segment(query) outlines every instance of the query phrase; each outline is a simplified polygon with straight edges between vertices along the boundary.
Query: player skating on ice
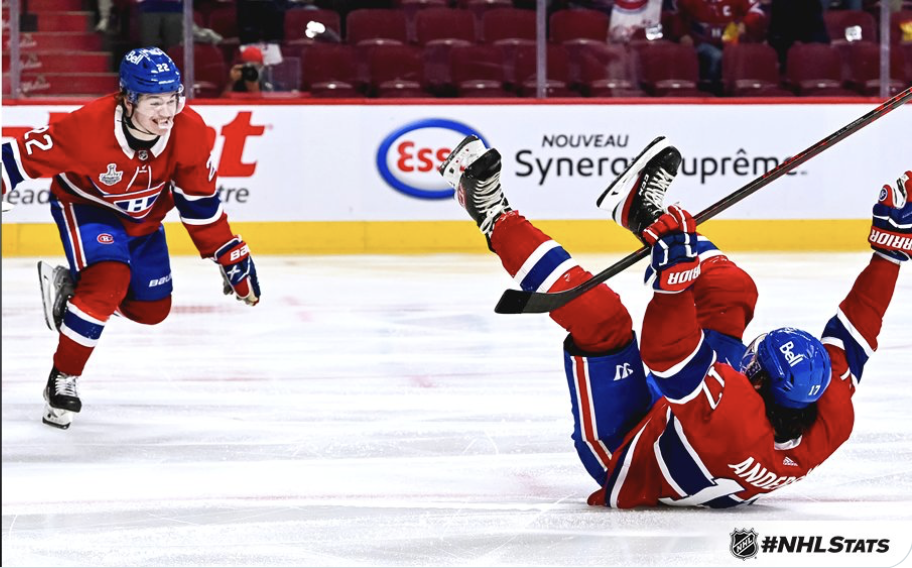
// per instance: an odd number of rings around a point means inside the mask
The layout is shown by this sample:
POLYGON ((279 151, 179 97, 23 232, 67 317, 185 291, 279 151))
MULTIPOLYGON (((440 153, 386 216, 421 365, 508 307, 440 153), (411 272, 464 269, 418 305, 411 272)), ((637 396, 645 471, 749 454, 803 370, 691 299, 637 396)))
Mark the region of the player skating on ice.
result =
MULTIPOLYGON (((724 508, 755 501, 756 497, 804 478, 847 439, 853 427, 852 398, 866 362, 876 348, 883 316, 891 300, 901 263, 912 255, 912 205, 905 199, 912 188, 912 171, 881 191, 869 240, 875 253, 824 330, 822 339, 788 326, 760 335, 745 348, 741 337, 753 314, 758 294, 752 278, 696 230, 692 216, 678 207, 664 208, 664 196, 681 163, 680 153, 663 138, 656 139, 601 196, 597 203, 653 249, 646 282, 656 290, 645 312, 640 348, 630 316, 617 294, 604 283, 549 314, 569 333, 564 345, 564 360, 574 418, 573 440, 584 467, 602 488, 589 497, 589 504, 623 508, 664 504, 724 508)), ((501 156, 470 135, 455 149, 439 169, 515 281, 526 291, 555 292, 572 288, 590 277, 563 248, 509 206, 500 185, 501 156)))
POLYGON ((256 271, 246 243, 232 232, 216 191, 216 173, 210 158, 211 145, 205 124, 197 113, 185 107, 181 76, 173 61, 157 47, 131 50, 120 64, 120 92, 95 100, 56 123, 29 132, 2 147, 3 194, 24 180, 52 176, 50 208, 60 234, 70 269, 39 262, 39 274, 46 324, 60 335, 45 393, 44 423, 66 429, 82 407, 76 384, 110 317, 115 313, 140 323, 154 325, 164 320, 170 311, 172 287, 170 262, 162 220, 174 206, 202 257, 214 260, 221 268, 225 290, 253 307, 259 301, 260 291, 256 271))

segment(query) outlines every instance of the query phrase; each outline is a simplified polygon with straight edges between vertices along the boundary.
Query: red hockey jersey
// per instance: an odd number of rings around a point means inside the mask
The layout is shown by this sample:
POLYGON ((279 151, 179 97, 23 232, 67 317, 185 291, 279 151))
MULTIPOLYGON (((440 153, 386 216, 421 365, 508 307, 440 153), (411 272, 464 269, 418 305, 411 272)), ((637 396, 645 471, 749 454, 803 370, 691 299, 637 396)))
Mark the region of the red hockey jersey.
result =
POLYGON ((692 35, 698 43, 707 42, 722 46, 724 31, 728 25, 741 23, 745 25, 747 36, 753 40, 761 40, 766 24, 766 16, 756 0, 676 0, 674 7, 677 19, 675 23, 678 28, 673 35, 692 35))
POLYGON ((182 220, 202 256, 209 256, 232 237, 216 188, 216 172, 210 156, 214 138, 200 116, 188 107, 175 117, 173 128, 147 150, 135 150, 129 146, 122 124, 123 111, 114 94, 93 101, 54 124, 30 131, 14 141, 3 145, 2 153, 4 194, 26 178, 53 177, 51 189, 57 200, 100 207, 117 213, 129 235, 140 236, 156 232, 167 212, 177 205, 182 220))
POLYGON ((746 377, 728 365, 718 362, 698 325, 691 291, 678 294, 656 294, 648 307, 643 326, 642 357, 652 371, 664 396, 629 434, 621 447, 612 455, 605 487, 590 497, 590 503, 625 508, 663 504, 721 508, 752 502, 759 496, 801 480, 825 460, 850 436, 854 420, 852 397, 868 358, 877 347, 876 339, 898 275, 898 265, 875 255, 826 327, 822 339, 831 357, 833 372, 830 385, 818 403, 818 419, 803 436, 782 444, 774 442, 774 432, 766 417, 764 402, 746 377))

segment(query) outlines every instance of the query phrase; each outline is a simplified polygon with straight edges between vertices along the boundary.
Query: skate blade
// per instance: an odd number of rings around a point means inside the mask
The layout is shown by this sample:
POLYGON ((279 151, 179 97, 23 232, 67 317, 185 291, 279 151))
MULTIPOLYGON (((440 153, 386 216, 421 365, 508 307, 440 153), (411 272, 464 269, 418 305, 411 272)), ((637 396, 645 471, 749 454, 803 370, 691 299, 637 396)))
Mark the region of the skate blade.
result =
POLYGON ((68 429, 72 422, 74 413, 70 411, 54 408, 46 405, 42 421, 43 423, 53 427, 65 430, 68 429))
POLYGON ((624 190, 635 175, 644 168, 646 164, 663 150, 670 146, 670 142, 665 137, 661 136, 651 142, 631 163, 623 173, 612 182, 596 201, 597 207, 610 212, 614 215, 619 204, 624 201, 623 197, 627 194, 624 190))
POLYGON ((40 260, 38 264, 39 284, 41 293, 45 319, 47 327, 52 331, 57 331, 53 316, 53 300, 51 296, 54 286, 53 277, 54 271, 54 267, 48 263, 40 260))

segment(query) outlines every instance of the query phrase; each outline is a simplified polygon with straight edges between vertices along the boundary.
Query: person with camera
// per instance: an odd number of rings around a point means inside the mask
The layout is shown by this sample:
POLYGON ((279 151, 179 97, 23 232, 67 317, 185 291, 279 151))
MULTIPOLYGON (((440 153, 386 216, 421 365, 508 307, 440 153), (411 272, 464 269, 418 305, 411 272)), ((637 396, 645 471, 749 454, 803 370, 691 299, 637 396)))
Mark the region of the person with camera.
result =
POLYGON ((231 93, 250 93, 254 94, 273 91, 272 85, 266 81, 263 73, 264 67, 264 57, 262 51, 254 46, 249 46, 242 49, 240 53, 240 62, 233 65, 229 73, 229 80, 223 93, 226 97, 231 93))

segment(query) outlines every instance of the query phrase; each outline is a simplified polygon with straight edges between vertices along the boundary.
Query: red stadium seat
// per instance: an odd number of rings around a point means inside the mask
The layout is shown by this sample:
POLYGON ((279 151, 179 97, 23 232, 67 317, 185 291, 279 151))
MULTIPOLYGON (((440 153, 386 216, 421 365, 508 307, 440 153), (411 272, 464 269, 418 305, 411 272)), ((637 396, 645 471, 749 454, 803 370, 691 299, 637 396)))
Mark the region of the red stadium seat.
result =
POLYGON ((484 45, 454 46, 450 53, 451 74, 452 80, 460 97, 507 97, 513 95, 504 89, 505 80, 503 58, 500 50, 494 46, 484 45))
POLYGON ((349 13, 346 20, 347 28, 347 42, 352 45, 376 43, 372 40, 386 40, 387 45, 391 40, 403 44, 408 43, 407 22, 405 14, 402 10, 373 9, 359 9, 349 13))
POLYGON ((857 96, 857 93, 842 87, 842 66, 838 52, 833 46, 826 44, 799 44, 792 46, 787 55, 787 66, 786 77, 798 94, 804 96, 857 96))
POLYGON ((416 37, 415 24, 417 15, 423 11, 430 8, 447 8, 449 5, 449 0, 395 0, 392 7, 403 10, 406 16, 407 24, 408 36, 411 41, 415 41, 416 37))
POLYGON ((356 90, 356 63, 354 49, 350 46, 341 44, 316 43, 301 49, 302 89, 310 91, 312 96, 322 98, 347 98, 364 96, 356 90))
POLYGON ((517 39, 534 41, 536 37, 536 15, 535 11, 510 8, 497 8, 485 12, 482 19, 482 30, 483 40, 488 43, 495 43, 499 41, 517 39))
MULTIPOLYGON (((880 89, 880 45, 863 42, 859 42, 848 46, 849 72, 847 79, 849 86, 866 96, 878 96, 880 89)), ((905 59, 901 50, 894 46, 890 55, 890 72, 889 89, 892 96, 908 86, 905 77, 905 59)))
POLYGON ((458 39, 473 42, 475 38, 474 20, 470 12, 464 10, 445 8, 429 8, 419 12, 415 18, 416 39, 418 44, 425 45, 435 40, 448 39, 458 39))
POLYGON ((448 0, 394 0, 393 5, 396 8, 400 8, 407 11, 411 9, 418 10, 434 7, 446 7, 450 4, 448 0))
POLYGON ((419 49, 412 46, 400 45, 382 45, 373 47, 369 50, 368 57, 369 86, 372 94, 381 98, 399 98, 428 96, 421 86, 422 70, 422 61, 419 49))
MULTIPOLYGON (((222 51, 217 46, 210 44, 194 44, 193 60, 195 80, 193 87, 195 95, 204 98, 212 98, 220 96, 227 80, 228 71, 222 51)), ((173 59, 183 74, 184 45, 178 45, 167 50, 168 55, 173 59)))
POLYGON ((765 44, 756 44, 745 43, 727 45, 723 52, 722 79, 726 94, 738 97, 747 96, 775 97, 780 96, 792 96, 792 93, 780 87, 781 79, 779 71, 778 55, 773 48, 765 44))
POLYGON ((425 76, 427 80, 428 88, 441 95, 449 95, 456 94, 450 88, 452 84, 449 71, 449 54, 452 47, 459 45, 469 45, 474 41, 475 29, 473 16, 466 10, 443 8, 429 8, 418 13, 416 17, 416 35, 418 43, 424 46, 425 76))
POLYGON ((904 73, 906 82, 908 86, 912 86, 912 43, 911 43, 898 46, 899 51, 903 53, 904 65, 905 72, 904 73))
POLYGON ((550 17, 550 42, 560 43, 582 39, 593 40, 599 42, 605 42, 607 38, 609 22, 608 16, 604 13, 599 11, 586 9, 562 10, 552 13, 550 17))
POLYGON ((208 22, 208 27, 212 29, 226 39, 238 37, 237 12, 235 5, 220 5, 212 10, 209 15, 208 22))
POLYGON ((653 41, 640 44, 636 50, 639 61, 640 79, 646 91, 656 96, 709 96, 697 89, 699 78, 699 67, 696 51, 691 47, 663 41, 653 41))
POLYGON ((858 10, 826 10, 824 14, 824 19, 828 33, 832 42, 837 44, 848 42, 847 32, 851 34, 860 30, 860 37, 851 41, 877 42, 877 23, 872 15, 866 12, 858 10))
POLYGON ((639 97, 645 94, 638 87, 632 58, 626 46, 621 45, 589 42, 591 43, 582 46, 578 53, 579 69, 578 73, 581 90, 585 95, 593 97, 639 97))
POLYGON ((331 30, 341 37, 341 24, 338 12, 330 10, 314 10, 290 9, 285 12, 284 29, 285 43, 292 45, 312 42, 313 40, 306 37, 305 32, 308 23, 312 21, 322 23, 327 29, 331 30))
MULTIPOLYGON (((547 63, 545 87, 547 97, 573 97, 579 95, 569 89, 569 66, 567 50, 563 46, 551 44, 547 48, 546 65, 547 63)), ((507 69, 513 68, 512 76, 519 94, 523 96, 535 96, 537 91, 537 47, 524 45, 517 48, 514 53, 515 57, 514 61, 507 61, 507 69)))

